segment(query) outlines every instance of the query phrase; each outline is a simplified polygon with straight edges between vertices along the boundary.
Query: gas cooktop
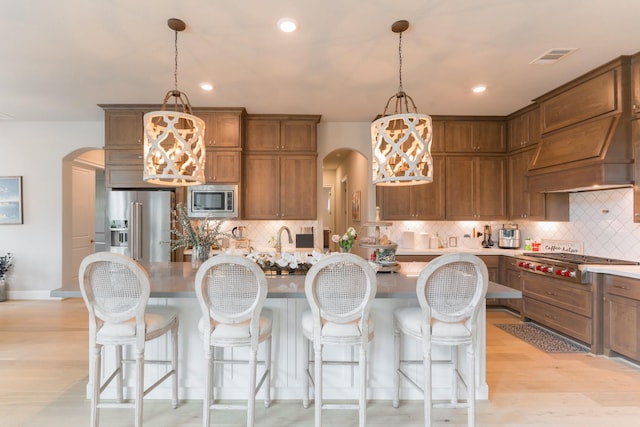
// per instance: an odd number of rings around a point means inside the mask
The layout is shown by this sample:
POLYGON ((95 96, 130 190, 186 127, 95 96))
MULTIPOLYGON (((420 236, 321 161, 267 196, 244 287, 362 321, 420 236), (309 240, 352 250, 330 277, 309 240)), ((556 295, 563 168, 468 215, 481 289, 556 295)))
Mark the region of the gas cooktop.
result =
POLYGON ((538 259, 543 259, 555 261, 559 261, 576 264, 598 264, 621 265, 640 265, 639 262, 601 257, 591 256, 579 254, 563 253, 554 253, 550 252, 548 253, 529 253, 523 254, 523 257, 532 257, 538 259))

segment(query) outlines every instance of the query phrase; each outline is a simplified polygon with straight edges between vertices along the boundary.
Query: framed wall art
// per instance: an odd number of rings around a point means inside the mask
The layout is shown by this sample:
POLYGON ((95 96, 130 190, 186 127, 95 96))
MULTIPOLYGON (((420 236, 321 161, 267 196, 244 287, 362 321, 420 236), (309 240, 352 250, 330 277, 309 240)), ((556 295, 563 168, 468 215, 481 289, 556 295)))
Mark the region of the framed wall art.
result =
POLYGON ((361 219, 361 191, 356 191, 352 193, 352 204, 351 208, 352 218, 353 221, 360 221, 361 219))
POLYGON ((12 177, 0 177, 0 225, 7 224, 23 224, 22 201, 22 176, 14 176, 12 177))

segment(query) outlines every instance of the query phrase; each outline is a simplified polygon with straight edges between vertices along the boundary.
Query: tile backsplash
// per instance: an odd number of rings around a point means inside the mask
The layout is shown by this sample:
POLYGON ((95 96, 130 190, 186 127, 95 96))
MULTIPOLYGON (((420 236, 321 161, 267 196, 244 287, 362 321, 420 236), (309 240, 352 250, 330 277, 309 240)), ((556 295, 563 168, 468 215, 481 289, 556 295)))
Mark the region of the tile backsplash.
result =
MULTIPOLYGON (((633 193, 631 188, 574 193, 570 194, 570 222, 513 221, 519 226, 522 246, 525 238, 580 241, 583 245, 584 253, 588 255, 640 261, 640 224, 633 223, 633 193)), ((381 227, 381 234, 389 236, 391 240, 402 246, 403 231, 414 231, 416 245, 422 233, 431 234, 437 233, 446 245, 449 237, 457 236, 458 246, 462 246, 462 237, 466 234, 471 234, 473 229, 481 232, 486 223, 477 221, 395 221, 390 227, 381 227)), ((274 239, 281 226, 286 225, 291 229, 294 244, 289 244, 285 233, 281 236, 284 249, 295 247, 295 233, 301 233, 304 227, 315 227, 315 247, 322 248, 322 233, 317 231, 317 221, 228 221, 224 228, 230 228, 241 224, 246 226, 253 247, 258 249, 273 247, 269 240, 274 239)), ((492 238, 497 244, 498 230, 506 221, 490 221, 493 231, 492 238)), ((374 235, 373 227, 356 226, 359 235, 374 235)))

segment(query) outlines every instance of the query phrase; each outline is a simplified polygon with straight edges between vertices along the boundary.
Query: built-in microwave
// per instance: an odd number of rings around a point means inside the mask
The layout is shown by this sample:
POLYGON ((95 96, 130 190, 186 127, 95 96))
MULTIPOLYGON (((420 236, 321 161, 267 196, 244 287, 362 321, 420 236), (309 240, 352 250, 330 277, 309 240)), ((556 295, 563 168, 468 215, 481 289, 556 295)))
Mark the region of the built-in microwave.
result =
POLYGON ((188 215, 192 218, 233 218, 238 216, 237 206, 238 206, 238 185, 198 185, 188 187, 187 196, 187 209, 188 215))

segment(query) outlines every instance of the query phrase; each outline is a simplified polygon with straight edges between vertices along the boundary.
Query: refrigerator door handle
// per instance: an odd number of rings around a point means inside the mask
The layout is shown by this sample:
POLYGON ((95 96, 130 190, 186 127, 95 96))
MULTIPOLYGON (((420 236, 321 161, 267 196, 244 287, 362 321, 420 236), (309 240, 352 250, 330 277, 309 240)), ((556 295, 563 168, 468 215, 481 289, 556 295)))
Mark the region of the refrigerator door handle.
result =
POLYGON ((130 237, 131 245, 131 256, 134 260, 138 261, 141 259, 142 253, 141 225, 142 217, 142 203, 136 202, 131 202, 131 228, 131 239, 130 237))

